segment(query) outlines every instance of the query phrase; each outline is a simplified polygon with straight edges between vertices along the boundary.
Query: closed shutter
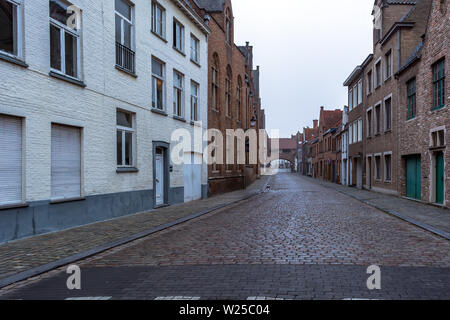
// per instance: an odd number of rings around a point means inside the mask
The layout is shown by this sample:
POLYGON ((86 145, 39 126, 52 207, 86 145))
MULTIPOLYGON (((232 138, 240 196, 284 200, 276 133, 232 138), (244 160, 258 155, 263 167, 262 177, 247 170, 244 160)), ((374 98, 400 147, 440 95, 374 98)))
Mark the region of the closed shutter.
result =
POLYGON ((51 167, 51 193, 52 199, 64 199, 80 197, 81 195, 81 156, 80 129, 61 125, 52 125, 51 167))
POLYGON ((19 118, 11 117, 2 115, 0 118, 0 205, 18 203, 22 201, 22 120, 19 118))

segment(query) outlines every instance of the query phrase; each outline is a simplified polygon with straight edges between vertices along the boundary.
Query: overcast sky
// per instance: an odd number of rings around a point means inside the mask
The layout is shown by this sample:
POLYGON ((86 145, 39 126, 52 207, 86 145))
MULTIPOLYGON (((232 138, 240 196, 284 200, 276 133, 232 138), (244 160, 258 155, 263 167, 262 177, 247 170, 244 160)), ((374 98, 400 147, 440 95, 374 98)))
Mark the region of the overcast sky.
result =
POLYGON ((233 13, 235 17, 235 43, 241 45, 248 41, 254 46, 254 66, 261 65, 261 85, 262 107, 266 109, 267 129, 280 129, 280 137, 289 137, 308 125, 312 127, 312 119, 318 119, 320 106, 330 109, 342 108, 347 102, 347 91, 342 84, 357 65, 360 65, 372 50, 372 16, 373 0, 322 0, 318 1, 304 0, 233 0, 233 13))

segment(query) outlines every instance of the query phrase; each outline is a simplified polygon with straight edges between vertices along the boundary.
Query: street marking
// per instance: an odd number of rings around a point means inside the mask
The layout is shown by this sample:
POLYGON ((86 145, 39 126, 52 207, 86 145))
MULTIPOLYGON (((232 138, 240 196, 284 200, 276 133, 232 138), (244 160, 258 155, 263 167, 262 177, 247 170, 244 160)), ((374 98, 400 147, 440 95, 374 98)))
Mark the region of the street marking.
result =
POLYGON ((98 296, 100 297, 74 297, 66 298, 65 300, 96 300, 110 300, 112 297, 103 296, 105 297, 98 296))
POLYGON ((194 300, 200 300, 200 297, 196 297, 182 296, 169 296, 165 297, 158 297, 153 300, 157 300, 167 301, 171 300, 181 301, 194 300))
POLYGON ((248 297, 247 300, 264 301, 275 301, 288 300, 290 299, 277 298, 267 297, 263 297, 260 296, 256 297, 248 297))

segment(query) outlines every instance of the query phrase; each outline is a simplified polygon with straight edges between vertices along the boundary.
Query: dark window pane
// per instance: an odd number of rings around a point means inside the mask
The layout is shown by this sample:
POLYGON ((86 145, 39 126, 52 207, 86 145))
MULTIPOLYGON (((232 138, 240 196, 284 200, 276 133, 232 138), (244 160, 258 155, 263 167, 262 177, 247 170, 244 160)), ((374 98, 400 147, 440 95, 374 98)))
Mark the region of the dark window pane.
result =
POLYGON ((153 59, 152 62, 152 73, 157 75, 161 77, 163 77, 163 67, 161 63, 153 59))
POLYGON ((123 112, 117 112, 117 125, 121 126, 126 127, 132 128, 132 118, 131 114, 123 112))
POLYGON ((60 22, 65 25, 67 24, 67 20, 71 14, 70 12, 70 15, 67 11, 67 6, 62 3, 58 1, 52 0, 50 0, 50 17, 60 22))
POLYGON ((117 165, 121 165, 123 164, 122 157, 122 133, 121 131, 117 131, 117 165))
POLYGON ((161 80, 157 79, 156 81, 157 91, 157 108, 161 110, 163 109, 162 100, 163 102, 163 83, 161 80))
POLYGON ((16 22, 15 13, 14 14, 15 9, 13 5, 9 2, 5 0, 0 0, 0 50, 10 53, 15 54, 14 31, 14 27, 16 22))
POLYGON ((54 26, 55 25, 50 25, 50 39, 51 61, 51 68, 58 70, 61 70, 61 48, 60 29, 54 26))
POLYGON ((116 42, 121 43, 122 43, 122 33, 121 23, 122 19, 118 16, 116 14, 115 19, 115 28, 116 42))
POLYGON ((122 0, 115 0, 115 10, 125 17, 129 20, 131 20, 131 7, 126 1, 122 0))
POLYGON ((130 49, 132 49, 131 44, 131 31, 132 25, 125 21, 123 22, 123 26, 124 40, 123 45, 130 49))
POLYGON ((132 165, 132 133, 130 132, 126 132, 125 135, 125 165, 130 166, 132 165))
POLYGON ((66 32, 65 35, 65 56, 66 70, 66 74, 73 77, 78 77, 77 66, 77 38, 66 32))

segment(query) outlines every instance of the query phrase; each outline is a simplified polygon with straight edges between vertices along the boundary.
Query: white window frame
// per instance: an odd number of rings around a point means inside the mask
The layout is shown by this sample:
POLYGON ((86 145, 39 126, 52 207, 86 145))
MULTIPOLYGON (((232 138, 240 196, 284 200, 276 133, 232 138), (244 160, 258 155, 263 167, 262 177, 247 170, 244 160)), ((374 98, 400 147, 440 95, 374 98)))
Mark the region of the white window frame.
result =
POLYGON ((356 121, 358 121, 358 142, 361 142, 363 139, 363 122, 362 118, 360 118, 356 121))
POLYGON ((0 50, 0 54, 19 59, 23 59, 23 13, 22 0, 5 0, 10 3, 16 7, 15 14, 16 12, 16 24, 17 25, 13 26, 14 48, 15 52, 13 53, 8 52, 0 50))
POLYGON ((383 154, 383 162, 384 172, 383 177, 384 182, 392 183, 393 173, 393 161, 392 152, 386 152, 384 153, 383 154), (387 179, 387 171, 386 160, 386 156, 390 156, 390 165, 391 175, 390 179, 387 179))
MULTIPOLYGON (((117 109, 116 112, 116 118, 118 113, 120 112, 128 114, 131 116, 131 120, 132 128, 117 125, 117 122, 116 125, 116 132, 120 131, 122 134, 122 164, 117 163, 117 167, 120 168, 131 168, 136 167, 136 159, 135 155, 136 145, 136 131, 135 126, 136 128, 135 120, 136 116, 135 113, 121 109, 117 109), (131 133, 132 135, 132 142, 131 161, 130 165, 126 165, 124 164, 125 160, 125 157, 126 133, 131 133)), ((117 137, 117 132, 116 135, 117 137)))
POLYGON ((194 35, 191 32, 190 39, 190 45, 191 51, 190 49, 191 59, 192 61, 198 64, 200 63, 200 42, 198 38, 194 35))
POLYGON ((190 98, 191 104, 191 116, 190 114, 191 120, 194 122, 199 121, 199 101, 200 85, 196 82, 192 80, 191 79, 191 100, 190 98), (196 95, 193 94, 193 90, 192 89, 194 87, 196 87, 196 95))
POLYGON ((122 0, 125 2, 129 5, 131 9, 130 12, 131 20, 124 16, 115 9, 115 15, 119 16, 121 19, 121 40, 120 44, 126 47, 124 43, 125 36, 124 35, 124 21, 128 22, 130 25, 130 44, 131 48, 127 48, 133 51, 135 51, 135 38, 134 40, 135 34, 135 27, 134 23, 135 17, 134 6, 131 2, 127 0, 122 0))
MULTIPOLYGON (((81 76, 81 30, 76 30, 72 29, 58 21, 54 19, 49 16, 50 24, 51 25, 59 29, 60 29, 60 52, 61 70, 56 69, 52 68, 50 62, 50 69, 51 71, 76 80, 80 80, 81 76), (71 76, 66 73, 66 65, 65 42, 65 33, 68 33, 76 38, 77 42, 77 76, 75 77, 71 76)), ((58 0, 61 4, 70 5, 67 2, 58 0)))
POLYGON ((381 87, 383 80, 383 70, 382 57, 379 57, 375 63, 374 64, 374 78, 375 82, 374 85, 374 89, 381 87), (377 65, 380 64, 380 75, 379 84, 378 81, 377 65))
POLYGON ((363 100, 363 81, 361 78, 358 82, 358 95, 357 99, 358 106, 362 104, 363 100))
POLYGON ((373 136, 374 128, 373 123, 374 125, 373 119, 374 113, 373 108, 372 106, 368 108, 366 112, 367 126, 367 131, 366 129, 367 134, 367 137, 371 137, 373 136), (370 120, 369 118, 369 112, 371 112, 370 120), (371 123, 370 127, 369 125, 369 119, 371 123))
POLYGON ((353 88, 353 100, 352 98, 353 102, 352 109, 356 108, 358 105, 358 87, 356 83, 353 88))
POLYGON ((156 106, 158 106, 158 101, 156 101, 154 108, 153 105, 153 95, 152 98, 152 109, 161 110, 159 111, 164 111, 166 110, 166 106, 165 104, 166 100, 165 95, 165 88, 166 84, 165 77, 165 63, 158 59, 152 56, 152 65, 154 60, 161 64, 162 66, 162 76, 159 75, 154 73, 152 69, 152 92, 155 93, 155 96, 157 100, 156 90, 157 91, 156 79, 158 79, 162 81, 162 93, 161 100, 162 98, 161 106, 162 104, 162 109, 160 109, 156 106))
POLYGON ((392 120, 393 112, 393 103, 392 94, 390 94, 384 98, 383 102, 383 106, 384 122, 383 120, 384 126, 384 132, 392 131, 393 119, 392 120), (387 126, 386 107, 386 101, 390 99, 391 106, 390 107, 390 127, 388 130, 387 126))
POLYGON ((353 144, 353 123, 350 123, 349 128, 349 143, 350 145, 353 144))
POLYGON ((173 108, 173 113, 176 117, 183 118, 184 116, 184 100, 185 94, 184 86, 185 87, 184 83, 185 79, 183 74, 175 70, 173 72, 173 104, 174 110, 173 108), (175 80, 176 76, 180 77, 181 85, 182 86, 177 86, 175 80), (177 98, 178 97, 177 93, 180 92, 180 100, 181 106, 179 106, 177 98), (178 114, 178 109, 180 109, 180 114, 178 114))
POLYGON ((375 125, 374 129, 375 135, 381 134, 382 130, 382 122, 381 122, 383 110, 383 104, 380 100, 374 107, 374 113, 375 125), (378 119, 378 117, 376 113, 376 109, 379 105, 380 109, 380 113, 379 115, 380 119, 378 119), (378 132, 378 121, 380 121, 380 129, 378 132))
POLYGON ((173 33, 173 35, 175 38, 173 40, 173 47, 177 50, 183 53, 185 52, 185 28, 183 24, 175 18, 173 20, 173 28, 175 29, 173 33), (177 39, 177 36, 176 27, 178 24, 180 27, 180 39, 177 39), (180 49, 178 46, 179 44, 181 47, 180 49))
POLYGON ((349 106, 349 110, 351 111, 353 107, 353 89, 350 88, 349 91, 349 100, 348 102, 349 106))
POLYGON ((382 153, 376 153, 378 154, 374 154, 374 158, 375 170, 374 175, 375 181, 382 181, 382 163, 383 157, 382 153), (379 167, 378 169, 377 159, 378 157, 380 160, 380 169, 379 167), (377 176, 378 170, 379 169, 380 173, 380 177, 378 178, 377 176))
POLYGON ((153 33, 164 39, 166 38, 166 10, 160 3, 156 1, 152 1, 152 22, 151 29, 153 33), (161 33, 158 32, 157 10, 161 11, 161 20, 159 23, 161 29, 161 33))
POLYGON ((393 51, 390 49, 385 55, 385 64, 384 81, 386 81, 392 77, 393 67, 393 51), (389 63, 387 63, 388 59, 387 59, 389 56, 389 63), (389 70, 389 74, 388 73, 389 70), (388 68, 389 66, 389 69, 388 68))
POLYGON ((369 69, 366 75, 367 87, 367 95, 369 95, 373 92, 374 88, 373 69, 369 69), (370 78, 370 83, 369 81, 370 78))

